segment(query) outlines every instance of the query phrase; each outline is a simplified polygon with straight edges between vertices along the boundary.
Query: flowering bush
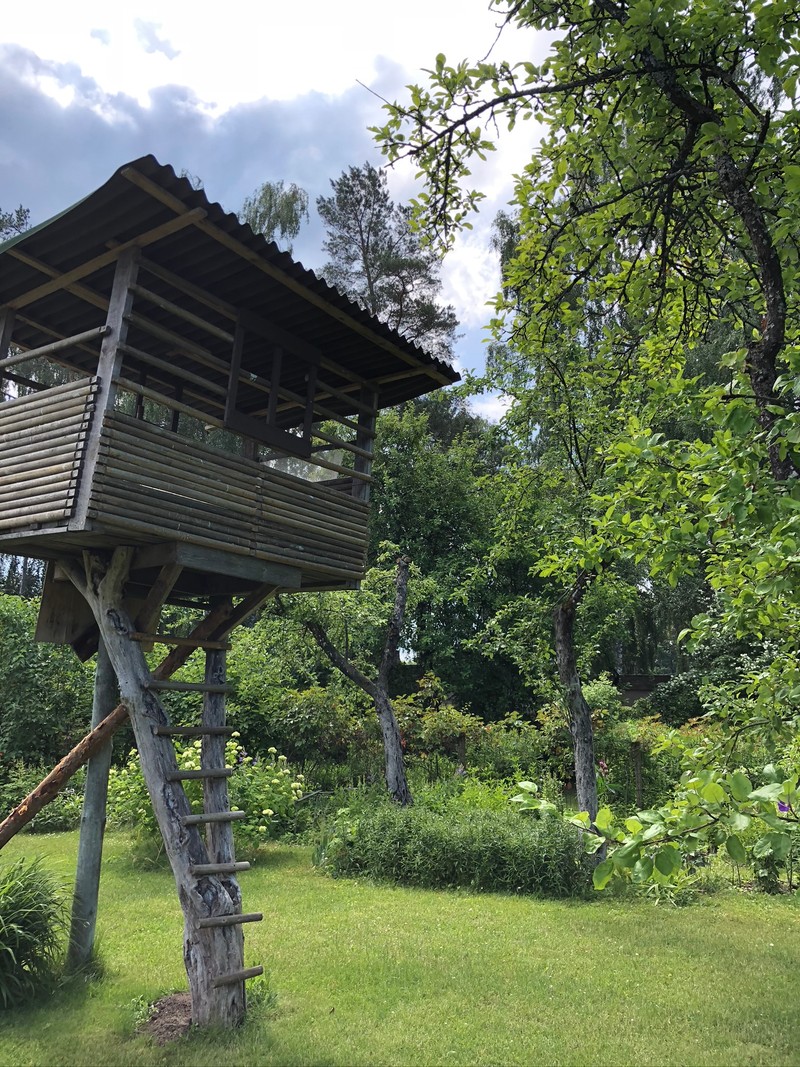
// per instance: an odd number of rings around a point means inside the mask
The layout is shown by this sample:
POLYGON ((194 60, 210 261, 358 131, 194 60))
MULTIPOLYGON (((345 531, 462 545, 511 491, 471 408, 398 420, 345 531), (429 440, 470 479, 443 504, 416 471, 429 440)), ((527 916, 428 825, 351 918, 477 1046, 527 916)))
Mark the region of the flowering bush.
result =
MULTIPOLYGON (((226 765, 235 768, 235 772, 228 780, 230 809, 246 811, 246 818, 233 822, 235 846, 238 854, 253 854, 268 838, 298 827, 296 804, 303 797, 304 776, 292 773, 285 756, 278 754, 275 748, 270 748, 265 758, 253 757, 246 753, 235 732, 226 745, 226 765)), ((110 825, 135 828, 137 837, 152 860, 152 843, 160 843, 160 834, 144 781, 137 752, 132 751, 126 764, 120 768, 112 768, 109 781, 108 816, 110 825)), ((178 766, 183 770, 199 770, 201 766, 201 740, 175 743, 178 766)), ((203 810, 202 780, 189 780, 183 783, 193 812, 200 814, 203 810)))

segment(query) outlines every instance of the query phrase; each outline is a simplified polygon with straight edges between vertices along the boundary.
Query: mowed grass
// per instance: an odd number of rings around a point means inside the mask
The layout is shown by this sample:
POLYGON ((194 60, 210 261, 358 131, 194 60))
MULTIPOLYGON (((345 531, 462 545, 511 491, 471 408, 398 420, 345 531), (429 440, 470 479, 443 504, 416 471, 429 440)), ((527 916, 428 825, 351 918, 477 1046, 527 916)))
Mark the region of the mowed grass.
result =
MULTIPOLYGON (((310 868, 308 849, 275 845, 242 880, 246 910, 263 910, 265 921, 246 927, 246 964, 264 963, 278 1003, 267 1012, 258 1008, 236 1033, 193 1034, 161 1049, 133 1031, 141 1002, 187 986, 182 961, 182 920, 170 873, 137 872, 129 866, 126 837, 112 834, 107 842, 98 928, 104 975, 24 1011, 0 1016, 0 1063, 11 1065, 250 1065, 333 1065, 782 1064, 800 1064, 800 909, 794 898, 719 896, 704 904, 679 909, 626 902, 559 903, 493 895, 416 891, 327 878, 310 868)), ((8 846, 2 859, 39 855, 67 884, 71 881, 78 835, 20 836, 8 846)))

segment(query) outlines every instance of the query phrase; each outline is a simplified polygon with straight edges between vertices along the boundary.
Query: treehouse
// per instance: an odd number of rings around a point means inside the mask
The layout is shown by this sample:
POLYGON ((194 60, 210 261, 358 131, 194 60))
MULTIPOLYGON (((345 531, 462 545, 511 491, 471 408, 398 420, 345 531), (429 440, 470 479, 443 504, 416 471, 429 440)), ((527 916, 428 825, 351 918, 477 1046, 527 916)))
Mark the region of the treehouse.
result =
MULTIPOLYGON (((4 401, 0 406, 0 551, 55 561, 120 544, 137 546, 127 593, 145 598, 166 564, 177 574, 166 601, 245 593, 268 579, 286 590, 351 588, 363 574, 375 412, 457 380, 451 368, 381 324, 156 160, 146 156, 119 169, 106 184, 62 214, 0 246, 0 371, 4 401)), ((50 567, 39 637, 59 641, 79 641, 82 616, 69 623, 58 589, 59 570, 50 567)))
MULTIPOLYGON (((195 1023, 234 1024, 244 1012, 244 981, 262 968, 244 968, 242 925, 262 916, 243 912, 236 874, 249 866, 234 859, 231 824, 246 814, 229 808, 225 756, 226 637, 274 592, 353 588, 363 576, 376 412, 456 381, 453 370, 359 308, 149 155, 122 167, 101 188, 51 220, 0 246, 0 551, 49 561, 36 637, 70 645, 85 659, 98 648, 93 730, 0 826, 0 846, 53 795, 85 760, 108 749, 111 732, 130 715, 144 775, 178 888, 185 919, 184 950, 195 1023), (169 688, 197 692, 203 703, 194 725, 172 725, 158 693, 169 688), (165 602, 199 607, 202 617, 189 634, 159 633, 159 618, 165 602), (178 768, 172 738, 202 738, 201 770, 178 768), (207 654, 204 683, 169 680, 196 647, 207 654), (192 810, 182 784, 187 778, 202 778, 203 810, 192 810), (150 669, 142 651, 156 643, 173 648, 157 669, 150 669)), ((91 947, 104 817, 104 779, 89 765, 73 912, 72 943, 91 947)))

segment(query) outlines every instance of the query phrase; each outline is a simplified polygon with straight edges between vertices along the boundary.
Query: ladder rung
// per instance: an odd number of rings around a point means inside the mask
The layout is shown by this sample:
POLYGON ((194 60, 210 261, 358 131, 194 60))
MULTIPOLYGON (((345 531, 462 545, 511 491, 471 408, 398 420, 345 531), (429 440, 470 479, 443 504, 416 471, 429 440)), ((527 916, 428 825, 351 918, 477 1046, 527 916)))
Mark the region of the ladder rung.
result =
POLYGON ((239 861, 237 862, 190 865, 190 872, 193 876, 197 876, 221 874, 233 874, 242 871, 246 871, 250 869, 250 863, 246 861, 239 861))
POLYGON ((247 818, 247 813, 243 811, 230 811, 226 812, 207 813, 185 816, 182 819, 182 824, 185 826, 200 825, 198 824, 236 821, 247 818))
POLYGON ((128 634, 129 639, 139 642, 147 642, 186 647, 193 647, 214 650, 228 650, 230 646, 229 642, 222 640, 206 640, 160 633, 147 633, 139 631, 135 631, 128 634))
POLYGON ((228 694, 234 692, 233 687, 225 684, 195 683, 151 678, 147 684, 148 688, 155 690, 186 692, 197 692, 213 694, 228 694))
POLYGON ((200 779, 223 778, 227 778, 235 773, 235 768, 229 768, 206 768, 198 770, 180 770, 176 772, 169 772, 166 777, 168 781, 176 781, 200 779))
POLYGON ((259 976, 263 974, 263 966, 256 966, 219 976, 212 981, 212 987, 218 987, 223 985, 245 980, 250 978, 259 976))
POLYGON ((258 922, 263 920, 263 913, 248 913, 244 914, 226 915, 206 918, 199 921, 198 926, 201 928, 220 927, 224 927, 252 922, 258 922))
POLYGON ((171 727, 157 726, 152 729, 155 736, 171 736, 191 738, 191 737, 214 736, 228 736, 234 732, 232 726, 209 726, 187 727, 171 727))

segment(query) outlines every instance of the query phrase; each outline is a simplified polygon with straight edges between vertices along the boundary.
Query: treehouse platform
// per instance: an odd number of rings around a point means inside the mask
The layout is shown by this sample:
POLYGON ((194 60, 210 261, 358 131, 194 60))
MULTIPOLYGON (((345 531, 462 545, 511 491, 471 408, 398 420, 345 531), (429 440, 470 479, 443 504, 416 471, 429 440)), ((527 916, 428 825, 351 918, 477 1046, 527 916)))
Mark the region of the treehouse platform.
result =
MULTIPOLYGON (((457 380, 454 370, 372 317, 149 155, 121 167, 101 188, 51 220, 0 246, 0 551, 54 561, 80 557, 85 550, 136 546, 128 592, 144 598, 167 566, 177 574, 166 601, 243 594, 269 581, 284 589, 353 588, 364 572, 376 412, 457 380)), ((44 601, 69 585, 51 566, 44 601)))

